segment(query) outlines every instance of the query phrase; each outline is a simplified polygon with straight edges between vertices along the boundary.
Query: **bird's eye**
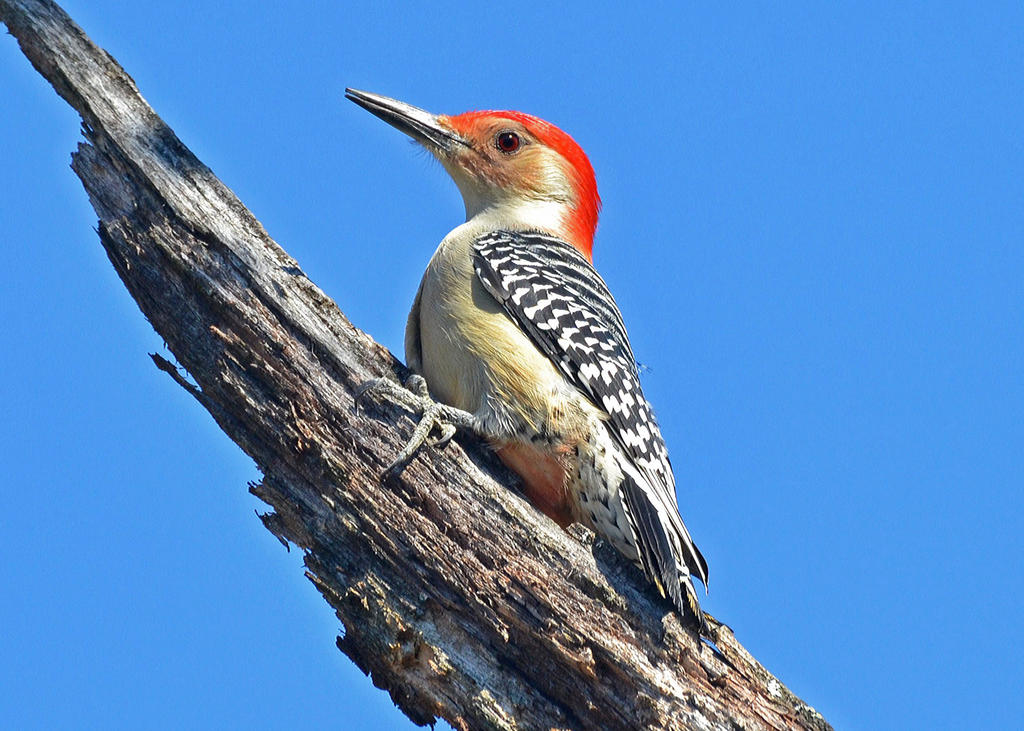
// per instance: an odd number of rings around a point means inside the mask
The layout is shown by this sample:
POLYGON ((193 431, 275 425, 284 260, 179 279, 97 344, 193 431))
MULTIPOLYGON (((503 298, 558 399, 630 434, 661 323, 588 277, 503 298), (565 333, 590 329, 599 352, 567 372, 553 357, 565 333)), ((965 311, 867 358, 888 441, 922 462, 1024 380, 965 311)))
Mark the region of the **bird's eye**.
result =
POLYGON ((498 134, 495 139, 497 148, 502 152, 508 154, 514 153, 521 147, 521 141, 519 135, 510 131, 503 131, 498 134))

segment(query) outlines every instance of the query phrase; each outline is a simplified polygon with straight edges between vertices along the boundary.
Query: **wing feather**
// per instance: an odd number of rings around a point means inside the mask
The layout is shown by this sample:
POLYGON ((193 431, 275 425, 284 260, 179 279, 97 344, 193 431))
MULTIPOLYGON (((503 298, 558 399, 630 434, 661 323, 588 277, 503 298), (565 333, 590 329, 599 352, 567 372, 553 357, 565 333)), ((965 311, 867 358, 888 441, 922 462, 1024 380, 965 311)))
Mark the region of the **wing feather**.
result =
POLYGON ((568 243, 543 233, 499 231, 480 237, 474 244, 474 267, 485 288, 501 303, 506 313, 579 390, 608 415, 608 431, 636 468, 637 475, 628 475, 622 488, 628 514, 639 539, 642 564, 678 606, 682 606, 676 557, 684 562, 688 570, 707 584, 707 564, 693 542, 679 514, 674 479, 663 438, 641 388, 637 366, 618 307, 606 285, 589 261, 568 243))

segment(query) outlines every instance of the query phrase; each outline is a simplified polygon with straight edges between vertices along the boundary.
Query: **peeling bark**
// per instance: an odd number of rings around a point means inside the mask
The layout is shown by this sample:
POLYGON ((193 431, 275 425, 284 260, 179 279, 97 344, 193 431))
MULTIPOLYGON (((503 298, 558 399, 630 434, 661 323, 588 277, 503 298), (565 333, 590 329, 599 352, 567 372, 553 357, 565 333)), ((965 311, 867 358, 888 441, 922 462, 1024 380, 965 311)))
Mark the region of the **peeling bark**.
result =
POLYGON ((346 628, 337 645, 418 725, 445 718, 457 729, 593 728, 828 729, 823 718, 786 689, 741 647, 728 628, 712 620, 719 652, 697 640, 629 563, 577 525, 565 533, 509 489, 516 481, 483 447, 467 439, 421 454, 400 477, 381 484, 378 477, 412 430, 411 416, 390 403, 368 403, 369 413, 354 406, 353 389, 374 376, 402 377, 404 369, 390 353, 354 326, 268 235, 248 210, 183 144, 142 98, 131 78, 51 1, 0 0, 0 17, 37 69, 82 117, 84 137, 71 163, 99 216, 99 238, 120 278, 182 367, 155 355, 153 360, 206 408, 225 432, 257 463, 265 478, 249 489, 272 508, 262 523, 284 543, 302 548, 308 575, 346 628))

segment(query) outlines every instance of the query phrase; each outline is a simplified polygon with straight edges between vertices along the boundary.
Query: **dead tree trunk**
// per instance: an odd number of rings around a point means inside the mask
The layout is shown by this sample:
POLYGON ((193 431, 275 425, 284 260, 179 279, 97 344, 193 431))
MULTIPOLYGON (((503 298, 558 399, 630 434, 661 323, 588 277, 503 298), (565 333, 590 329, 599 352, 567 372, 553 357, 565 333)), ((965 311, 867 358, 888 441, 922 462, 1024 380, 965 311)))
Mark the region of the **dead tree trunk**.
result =
POLYGON ((250 212, 183 144, 144 101, 131 78, 49 0, 0 0, 0 17, 37 69, 82 116, 84 138, 71 163, 99 216, 99 238, 121 279, 188 376, 155 354, 153 360, 199 401, 266 476, 250 490, 273 508, 262 520, 281 541, 302 547, 309 576, 345 626, 337 645, 418 725, 443 717, 457 728, 730 729, 827 729, 825 719, 790 693, 742 648, 728 629, 713 622, 721 655, 699 642, 616 553, 578 531, 566 535, 509 489, 511 478, 478 444, 466 443, 423 454, 399 478, 380 485, 379 475, 412 430, 409 415, 387 403, 374 404, 372 415, 354 410, 353 389, 371 377, 403 371, 393 356, 354 326, 267 234, 250 212))

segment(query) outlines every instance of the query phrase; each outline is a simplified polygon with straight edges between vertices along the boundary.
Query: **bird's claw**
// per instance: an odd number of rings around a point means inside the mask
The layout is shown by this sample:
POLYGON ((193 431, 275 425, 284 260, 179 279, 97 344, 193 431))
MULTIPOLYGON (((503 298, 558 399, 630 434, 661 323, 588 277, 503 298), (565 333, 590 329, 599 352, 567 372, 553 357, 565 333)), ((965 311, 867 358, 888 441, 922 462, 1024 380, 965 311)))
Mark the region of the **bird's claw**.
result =
POLYGON ((414 392, 416 395, 425 400, 430 400, 429 390, 425 379, 418 374, 411 374, 407 380, 405 385, 408 390, 414 392))
POLYGON ((457 428, 453 425, 447 422, 435 421, 434 425, 438 428, 439 436, 427 440, 426 444, 431 447, 437 448, 441 448, 448 444, 457 432, 457 428))
POLYGON ((357 405, 373 392, 421 416, 408 442, 382 476, 385 481, 400 474, 424 444, 431 447, 440 448, 449 443, 459 428, 474 430, 476 426, 473 414, 436 402, 430 397, 425 380, 420 375, 412 374, 404 387, 387 378, 376 378, 361 385, 356 392, 355 401, 357 405), (436 428, 439 436, 431 437, 436 428))
POLYGON ((416 394, 411 393, 408 389, 388 378, 378 377, 363 383, 355 390, 354 405, 357 412, 359 406, 369 399, 370 394, 375 394, 382 398, 398 404, 410 410, 417 410, 419 403, 416 394))

